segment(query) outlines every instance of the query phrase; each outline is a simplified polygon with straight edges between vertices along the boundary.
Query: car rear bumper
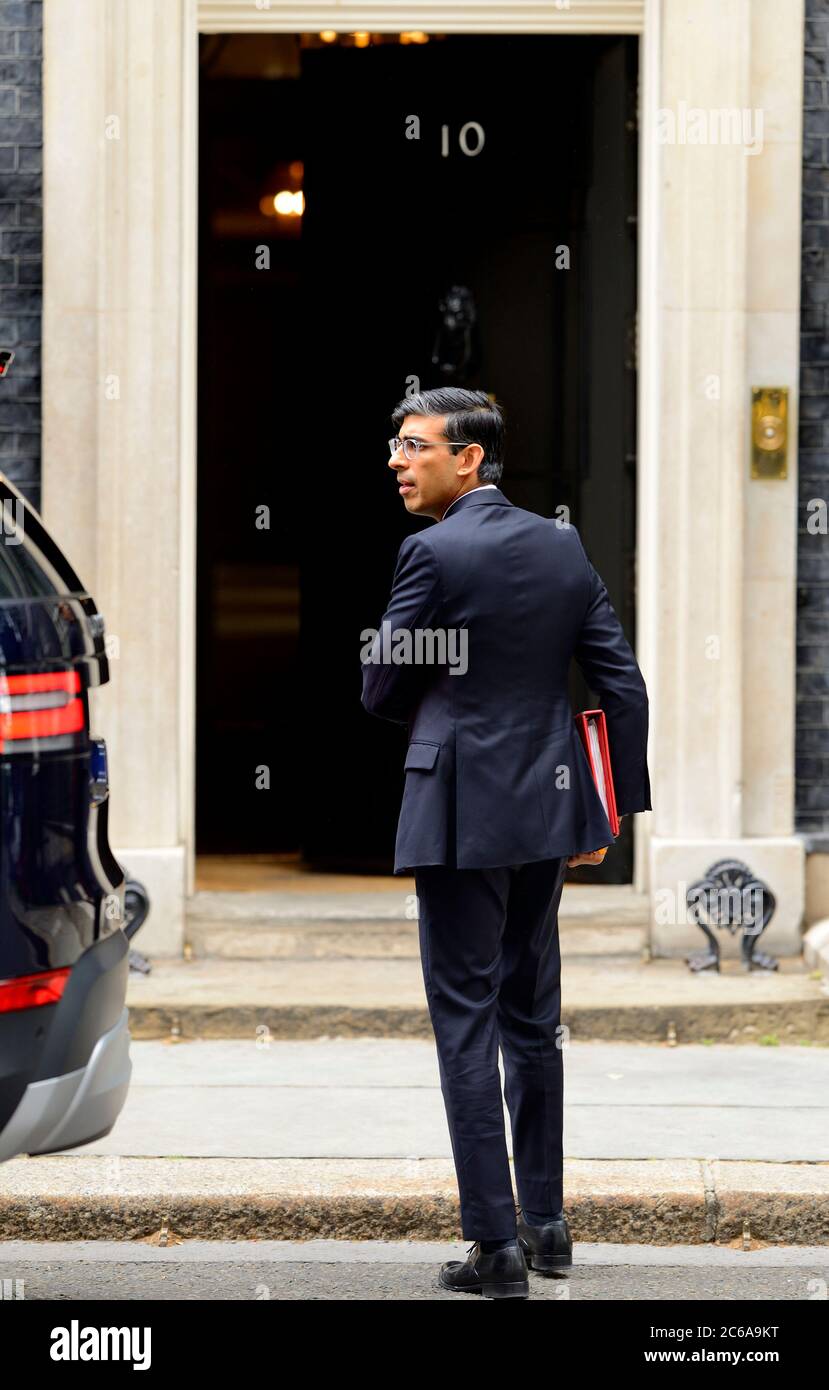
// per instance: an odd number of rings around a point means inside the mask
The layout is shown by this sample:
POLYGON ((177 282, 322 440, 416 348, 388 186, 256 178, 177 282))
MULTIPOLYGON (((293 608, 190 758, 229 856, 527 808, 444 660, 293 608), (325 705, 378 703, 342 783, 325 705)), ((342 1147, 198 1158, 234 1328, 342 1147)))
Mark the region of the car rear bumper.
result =
POLYGON ((129 1045, 128 1009, 124 1006, 118 1021, 97 1040, 86 1064, 76 1070, 29 1083, 18 1105, 0 1135, 0 1162, 21 1154, 41 1154, 79 1145, 103 1136, 112 1129, 126 1098, 131 1072, 129 1045))
POLYGON ((0 1162, 20 1153, 41 1153, 89 1142, 110 1130, 125 1100, 130 1074, 126 998, 129 968, 129 942, 119 927, 83 953, 72 968, 60 999, 55 1003, 0 1014, 0 1162))

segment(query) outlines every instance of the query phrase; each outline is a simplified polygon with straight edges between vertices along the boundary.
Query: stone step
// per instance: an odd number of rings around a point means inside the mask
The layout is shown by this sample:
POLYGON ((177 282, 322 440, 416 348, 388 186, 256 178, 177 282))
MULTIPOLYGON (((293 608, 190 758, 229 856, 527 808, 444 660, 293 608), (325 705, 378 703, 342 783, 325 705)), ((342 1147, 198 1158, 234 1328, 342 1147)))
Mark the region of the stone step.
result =
MULTIPOLYGON (((130 973, 127 996, 133 1037, 272 1038, 356 1037, 423 1038, 433 1037, 419 958, 400 958, 257 959, 255 969, 248 959, 155 959, 149 975, 130 973)), ((630 1040, 639 1042, 694 1041, 829 1043, 829 999, 819 972, 807 972, 800 958, 782 959, 778 972, 745 974, 737 961, 725 961, 719 974, 692 974, 681 960, 644 961, 636 955, 573 955, 562 963, 562 1021, 574 1039, 630 1040)))
MULTIPOLYGON (((188 919, 187 941, 193 958, 254 961, 265 960, 310 960, 419 958, 418 921, 324 920, 225 921, 209 922, 188 919)), ((559 937, 562 956, 642 956, 648 934, 641 925, 559 922, 559 937)))
MULTIPOLYGON (((200 892, 188 899, 186 918, 186 942, 192 957, 246 960, 396 959, 419 956, 417 910, 413 879, 401 879, 401 890, 338 892, 303 891, 241 892, 200 892)), ((558 920, 563 954, 640 954, 646 941, 648 900, 628 887, 577 886, 565 896, 558 920)))

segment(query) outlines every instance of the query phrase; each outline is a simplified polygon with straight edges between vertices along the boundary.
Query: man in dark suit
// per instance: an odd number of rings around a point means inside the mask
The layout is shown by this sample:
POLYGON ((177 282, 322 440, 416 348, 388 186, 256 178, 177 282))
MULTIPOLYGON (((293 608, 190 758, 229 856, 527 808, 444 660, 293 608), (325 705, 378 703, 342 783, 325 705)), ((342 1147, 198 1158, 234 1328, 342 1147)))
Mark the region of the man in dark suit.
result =
POLYGON ((566 865, 597 862, 614 838, 573 720, 568 691, 569 662, 575 658, 605 711, 618 814, 652 809, 647 761, 648 700, 645 683, 601 579, 589 561, 575 526, 513 506, 498 486, 503 466, 503 420, 499 407, 482 391, 440 387, 403 399, 394 410, 390 462, 407 512, 437 522, 407 537, 400 546, 390 600, 376 637, 363 647, 362 704, 369 713, 408 725, 405 785, 396 839, 394 874, 414 871, 419 905, 420 954, 458 1183, 463 1237, 474 1241, 466 1260, 442 1265, 440 1284, 493 1297, 528 1296, 527 1258, 538 1269, 569 1268, 573 1250, 563 1207, 563 1071, 560 1032, 560 960, 557 916, 566 865), (514 1203, 503 1115, 504 1096, 510 1115, 519 1208, 514 1203), (498 1048, 504 1057, 505 1089, 501 1093, 498 1048))

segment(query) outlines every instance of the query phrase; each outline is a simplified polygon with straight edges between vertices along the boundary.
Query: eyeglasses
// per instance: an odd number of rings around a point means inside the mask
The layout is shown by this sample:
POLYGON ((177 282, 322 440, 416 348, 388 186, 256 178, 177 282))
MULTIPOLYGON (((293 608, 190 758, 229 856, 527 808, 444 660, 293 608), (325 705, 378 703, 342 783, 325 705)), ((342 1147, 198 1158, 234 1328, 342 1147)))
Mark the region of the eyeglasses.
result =
POLYGON ((405 458, 410 461, 417 457, 421 449, 431 447, 437 447, 441 445, 451 449, 465 447, 470 441, 424 440, 415 437, 409 437, 403 438, 396 437, 387 440, 392 458, 401 448, 405 458))

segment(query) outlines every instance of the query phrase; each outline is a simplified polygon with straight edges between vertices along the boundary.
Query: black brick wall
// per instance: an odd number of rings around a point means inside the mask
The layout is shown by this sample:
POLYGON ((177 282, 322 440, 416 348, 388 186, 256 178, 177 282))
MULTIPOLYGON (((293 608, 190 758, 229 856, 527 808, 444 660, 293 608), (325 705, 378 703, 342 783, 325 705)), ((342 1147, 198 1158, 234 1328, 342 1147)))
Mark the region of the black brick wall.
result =
POLYGON ((7 377, 0 379, 0 468, 40 509, 41 403, 40 355, 41 337, 42 269, 42 0, 0 0, 0 346, 16 352, 7 377))
POLYGON ((801 340, 799 458, 796 769, 796 827, 812 849, 829 851, 829 536, 806 532, 809 500, 822 497, 829 506, 829 0, 807 0, 804 63, 804 127, 802 203, 801 340))

